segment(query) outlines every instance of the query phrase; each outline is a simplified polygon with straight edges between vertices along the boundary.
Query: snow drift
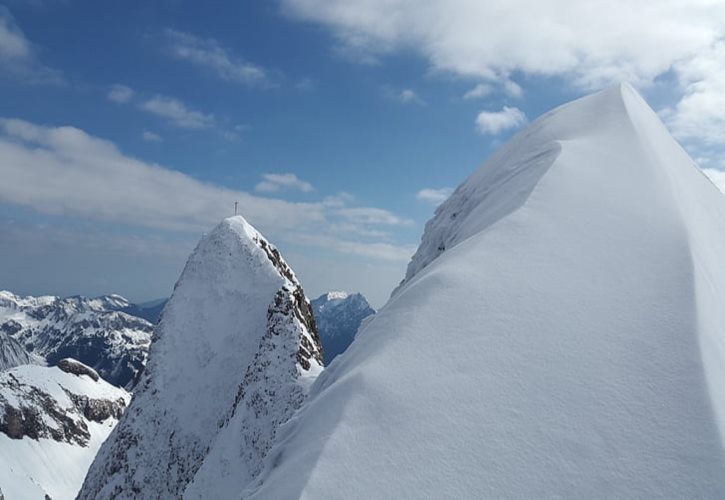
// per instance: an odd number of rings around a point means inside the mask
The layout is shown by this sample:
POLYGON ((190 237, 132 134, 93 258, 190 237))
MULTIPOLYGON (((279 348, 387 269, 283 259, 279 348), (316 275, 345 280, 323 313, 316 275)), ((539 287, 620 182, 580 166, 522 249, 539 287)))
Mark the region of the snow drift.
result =
POLYGON ((262 499, 295 498, 725 498, 724 440, 725 403, 725 198, 694 164, 632 87, 621 85, 557 108, 524 129, 459 187, 430 220, 404 280, 384 308, 363 327, 346 353, 319 377, 305 406, 281 429, 266 469, 241 496, 262 499))
POLYGON ((296 277, 277 250, 241 217, 228 218, 202 239, 191 255, 155 331, 147 365, 129 407, 91 467, 78 498, 232 498, 261 470, 263 460, 275 439, 277 429, 301 405, 313 380, 322 369, 322 352, 310 305, 296 277))

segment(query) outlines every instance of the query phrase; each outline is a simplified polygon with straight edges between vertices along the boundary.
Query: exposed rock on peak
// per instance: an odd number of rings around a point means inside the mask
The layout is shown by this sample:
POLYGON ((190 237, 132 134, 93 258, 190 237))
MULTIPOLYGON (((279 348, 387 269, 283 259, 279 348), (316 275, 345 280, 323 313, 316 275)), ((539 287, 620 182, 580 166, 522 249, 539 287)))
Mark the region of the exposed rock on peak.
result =
POLYGON ((86 375, 95 381, 99 381, 99 376, 97 372, 91 368, 84 364, 74 359, 70 358, 65 358, 60 360, 57 365, 59 369, 67 373, 78 375, 86 375))

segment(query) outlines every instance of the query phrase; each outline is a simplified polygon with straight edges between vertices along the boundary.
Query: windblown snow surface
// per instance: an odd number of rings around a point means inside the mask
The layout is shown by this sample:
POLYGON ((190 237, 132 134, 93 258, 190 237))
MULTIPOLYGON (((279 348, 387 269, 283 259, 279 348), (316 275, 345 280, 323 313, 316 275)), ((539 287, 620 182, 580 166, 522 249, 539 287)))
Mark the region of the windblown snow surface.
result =
POLYGON ((263 460, 274 441, 277 429, 302 405, 310 386, 322 368, 322 352, 310 304, 296 278, 277 250, 240 216, 227 219, 204 237, 191 255, 155 331, 148 362, 127 412, 101 449, 88 474, 78 498, 85 499, 128 498, 234 498, 262 468, 263 460))
MULTIPOLYGON (((100 446, 110 433, 131 397, 124 389, 113 386, 101 379, 95 380, 90 376, 65 372, 57 367, 27 365, 16 367, 0 373, 0 489, 7 500, 51 498, 55 500, 73 500, 80 488, 87 471, 100 446)), ((66 361, 89 370, 86 366, 70 360, 66 361)))
POLYGON ((261 499, 490 498, 725 498, 724 446, 725 403, 725 198, 692 162, 633 88, 623 84, 557 108, 522 131, 460 186, 429 223, 405 279, 384 308, 361 329, 351 347, 319 377, 305 406, 280 430, 266 469, 241 496, 261 499))

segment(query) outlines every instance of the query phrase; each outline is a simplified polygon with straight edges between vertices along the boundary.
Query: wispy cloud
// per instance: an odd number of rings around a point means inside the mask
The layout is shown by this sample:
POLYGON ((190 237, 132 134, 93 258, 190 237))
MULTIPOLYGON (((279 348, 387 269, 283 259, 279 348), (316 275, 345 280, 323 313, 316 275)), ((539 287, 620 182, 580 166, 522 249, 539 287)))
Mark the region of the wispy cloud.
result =
POLYGON ((112 86, 107 95, 107 98, 111 101, 118 103, 127 103, 131 101, 135 95, 134 90, 127 86, 118 84, 112 86))
POLYGON ((231 50, 212 38, 202 38, 191 34, 169 29, 165 29, 164 34, 166 51, 174 58, 191 64, 209 71, 223 80, 249 86, 269 85, 268 73, 264 68, 246 61, 235 54, 231 50))
POLYGON ((440 204, 448 198, 452 193, 454 189, 445 187, 437 189, 433 188, 426 188, 422 189, 415 194, 417 199, 436 206, 440 204))
MULTIPOLYGON (((257 195, 204 182, 174 170, 125 155, 113 143, 90 135, 75 127, 48 127, 14 119, 0 119, 0 162, 3 166, 3 181, 0 185, 0 202, 14 204, 53 216, 68 216, 175 232, 197 233, 206 230, 232 211, 233 202, 237 201, 242 214, 272 238, 298 245, 322 247, 339 252, 389 260, 401 259, 410 255, 409 246, 396 244, 383 229, 411 223, 407 220, 381 208, 352 205, 354 199, 344 195, 303 203, 257 195), (345 227, 346 238, 341 237, 341 227, 345 227)), ((276 174, 274 181, 295 185, 297 190, 306 184, 298 179, 296 183, 288 176, 276 174)))
POLYGON ((310 192, 314 190, 313 186, 309 182, 303 181, 294 174, 290 173, 277 174, 267 173, 262 175, 263 181, 259 182, 255 187, 255 191, 266 193, 273 193, 288 189, 304 192, 310 192))
MULTIPOLYGON (((497 88, 497 82, 493 82, 489 83, 480 83, 476 85, 464 94, 463 98, 466 100, 477 99, 482 99, 490 96, 496 92, 497 88)), ((501 90, 506 96, 513 98, 521 98, 523 95, 523 91, 522 87, 512 80, 507 79, 498 83, 501 90)))
POLYGON ((179 128, 190 129, 208 129, 215 125, 216 120, 213 114, 208 114, 188 108, 184 103, 177 99, 166 96, 158 95, 141 103, 141 109, 148 112, 164 118, 171 124, 179 128))
POLYGON ((25 36, 9 10, 0 4, 0 68, 6 75, 22 78, 24 82, 35 84, 54 84, 65 83, 59 71, 50 68, 41 63, 37 56, 34 46, 25 36))
POLYGON ((382 88, 384 94, 387 98, 403 104, 415 104, 424 105, 425 101, 412 89, 409 88, 397 89, 389 85, 384 85, 382 88))
POLYGON ((489 96, 493 93, 495 89, 493 85, 486 83, 479 83, 471 89, 464 94, 463 98, 467 100, 474 99, 479 99, 484 98, 489 96))
POLYGON ((153 132, 146 130, 142 132, 142 139, 147 142, 162 142, 163 140, 161 136, 153 132))
POLYGON ((519 109, 515 107, 504 106, 501 111, 483 111, 479 113, 476 119, 476 129, 482 134, 487 134, 494 135, 510 129, 519 127, 527 121, 525 114, 519 109))

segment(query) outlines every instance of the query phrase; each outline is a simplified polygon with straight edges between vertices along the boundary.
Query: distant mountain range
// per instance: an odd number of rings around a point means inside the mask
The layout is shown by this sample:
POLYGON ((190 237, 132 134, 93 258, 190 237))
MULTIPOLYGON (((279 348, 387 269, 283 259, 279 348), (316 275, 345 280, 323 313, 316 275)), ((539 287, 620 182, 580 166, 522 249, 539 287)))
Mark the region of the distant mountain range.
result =
POLYGON ((324 357, 325 365, 328 365, 351 344, 363 320, 376 312, 370 305, 364 296, 359 293, 349 294, 345 292, 329 292, 311 301, 324 351, 324 357))
POLYGON ((103 379, 114 385, 132 389, 145 365, 154 326, 149 321, 123 311, 139 309, 118 294, 91 298, 77 296, 65 298, 52 296, 22 297, 6 291, 0 291, 0 368, 8 368, 28 363, 55 365, 59 360, 67 357, 74 358, 94 368, 103 379))

